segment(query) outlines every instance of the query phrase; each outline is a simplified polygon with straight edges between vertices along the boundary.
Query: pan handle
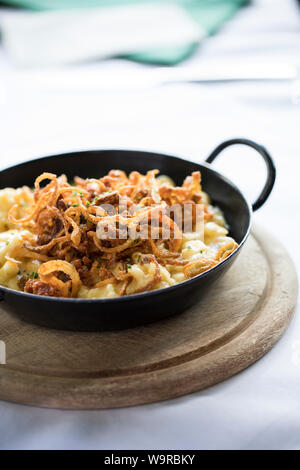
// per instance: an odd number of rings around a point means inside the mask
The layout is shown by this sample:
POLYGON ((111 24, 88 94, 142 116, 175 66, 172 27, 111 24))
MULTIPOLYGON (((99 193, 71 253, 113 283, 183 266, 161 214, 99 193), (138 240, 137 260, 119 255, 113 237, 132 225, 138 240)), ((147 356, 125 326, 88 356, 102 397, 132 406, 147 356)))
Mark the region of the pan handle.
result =
POLYGON ((270 155, 266 149, 261 145, 251 140, 243 138, 236 138, 225 141, 216 147, 214 151, 210 154, 206 160, 207 163, 212 163, 219 154, 226 148, 232 145, 239 144, 245 145, 250 147, 256 150, 263 158, 266 164, 267 168, 267 177, 266 182, 260 194, 257 199, 252 205, 253 212, 261 207, 265 203, 269 196, 273 188, 275 182, 276 174, 276 169, 273 161, 270 155))

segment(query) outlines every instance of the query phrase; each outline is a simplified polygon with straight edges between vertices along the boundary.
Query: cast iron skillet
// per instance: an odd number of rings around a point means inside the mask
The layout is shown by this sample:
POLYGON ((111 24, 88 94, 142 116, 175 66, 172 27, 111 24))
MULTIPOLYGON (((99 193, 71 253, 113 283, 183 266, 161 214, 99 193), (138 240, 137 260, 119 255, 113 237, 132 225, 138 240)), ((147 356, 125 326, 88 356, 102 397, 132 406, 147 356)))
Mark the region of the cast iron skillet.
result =
POLYGON ((252 212, 262 206, 269 196, 275 181, 275 167, 269 154, 261 145, 246 139, 233 139, 220 144, 210 155, 202 165, 167 155, 139 151, 117 150, 101 150, 77 152, 41 158, 11 167, 0 172, 0 187, 18 187, 24 185, 32 186, 33 182, 37 176, 44 172, 51 172, 57 174, 65 173, 70 178, 76 175, 83 177, 101 177, 111 169, 121 169, 127 172, 137 170, 142 173, 154 168, 174 179, 177 184, 182 184, 183 179, 194 171, 200 170, 202 174, 203 188, 211 197, 214 204, 220 206, 230 227, 230 234, 239 244, 239 248, 225 260, 207 272, 173 286, 155 291, 117 298, 107 299, 68 299, 39 296, 12 290, 4 287, 0 287, 0 296, 10 310, 26 321, 53 328, 83 331, 111 330, 132 327, 158 320, 181 312, 194 304, 206 293, 208 286, 226 272, 238 255, 249 234, 252 212), (268 172, 265 186, 252 208, 238 188, 226 178, 209 166, 223 149, 234 144, 242 144, 254 148, 263 158, 266 163, 268 172))

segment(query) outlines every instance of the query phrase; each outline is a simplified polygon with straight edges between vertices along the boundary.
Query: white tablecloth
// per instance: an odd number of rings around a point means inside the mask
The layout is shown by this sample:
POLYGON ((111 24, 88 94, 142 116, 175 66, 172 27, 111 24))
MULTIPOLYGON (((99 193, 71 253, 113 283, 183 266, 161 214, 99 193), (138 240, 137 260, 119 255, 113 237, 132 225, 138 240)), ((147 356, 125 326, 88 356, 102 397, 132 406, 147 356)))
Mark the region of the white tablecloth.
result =
MULTIPOLYGON (((11 64, 4 51, 0 49, 0 151, 2 167, 40 155, 87 148, 133 148, 159 151, 201 161, 215 145, 224 139, 236 136, 248 137, 263 143, 273 155, 278 171, 278 179, 270 200, 255 216, 255 220, 268 228, 286 245, 300 268, 299 237, 300 106, 288 83, 250 83, 202 85, 184 84, 130 91, 68 90, 64 87, 44 91, 19 79, 23 72, 11 64)), ((11 449, 146 449, 300 449, 300 321, 299 309, 286 333, 273 350, 251 367, 225 382, 191 395, 161 403, 123 409, 91 411, 70 411, 50 410, 0 402, 0 448, 11 449)), ((277 60, 299 65, 300 37, 300 9, 294 0, 256 0, 227 23, 219 34, 203 43, 195 56, 187 62, 204 67, 207 60, 277 60)), ((229 150, 216 165, 233 179, 253 200, 263 182, 264 166, 251 150, 229 150)), ((60 74, 103 72, 115 77, 124 71, 138 71, 146 67, 117 59, 61 69, 60 74)), ((40 72, 30 71, 31 77, 40 72)))

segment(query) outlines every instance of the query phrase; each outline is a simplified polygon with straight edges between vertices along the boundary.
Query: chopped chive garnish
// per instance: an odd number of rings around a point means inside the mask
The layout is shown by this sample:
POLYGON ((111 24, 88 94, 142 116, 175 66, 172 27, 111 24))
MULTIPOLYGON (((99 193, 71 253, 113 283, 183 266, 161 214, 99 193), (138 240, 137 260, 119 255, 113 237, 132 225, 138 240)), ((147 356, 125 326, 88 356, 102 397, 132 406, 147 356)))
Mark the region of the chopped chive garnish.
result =
POLYGON ((137 259, 138 264, 139 263, 141 259, 141 255, 139 255, 137 259))
POLYGON ((72 207, 78 207, 78 205, 79 204, 76 203, 72 204, 72 207))
POLYGON ((30 278, 33 279, 37 279, 38 277, 38 273, 36 272, 31 272, 29 275, 30 278))
POLYGON ((86 205, 87 209, 90 205, 90 202, 87 202, 86 205))
POLYGON ((7 242, 4 244, 9 245, 9 241, 5 241, 7 242))
POLYGON ((192 249, 191 246, 187 246, 187 249, 192 249))
POLYGON ((127 264, 127 269, 131 269, 133 267, 129 264, 127 264))

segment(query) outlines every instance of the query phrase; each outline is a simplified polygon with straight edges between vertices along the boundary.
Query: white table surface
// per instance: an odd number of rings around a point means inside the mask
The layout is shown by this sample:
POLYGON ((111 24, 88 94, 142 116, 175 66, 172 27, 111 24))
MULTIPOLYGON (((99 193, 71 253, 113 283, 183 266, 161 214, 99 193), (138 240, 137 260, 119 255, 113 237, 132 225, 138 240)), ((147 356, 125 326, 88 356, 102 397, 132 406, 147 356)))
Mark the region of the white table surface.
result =
MULTIPOLYGON (((270 200, 255 216, 255 220, 268 228, 288 246, 298 268, 300 264, 299 239, 300 104, 291 99, 291 88, 287 83, 197 85, 185 84, 130 91, 91 91, 43 90, 38 87, 20 84, 22 71, 11 64, 4 51, 0 49, 0 143, 1 167, 42 155, 78 149, 97 148, 131 148, 161 151, 200 161, 222 140, 236 136, 248 137, 263 143, 273 155, 278 171, 278 179, 270 200)), ((227 381, 197 393, 177 399, 145 406, 111 410, 87 411, 72 411, 50 410, 0 402, 0 449, 300 449, 300 307, 286 333, 273 350, 251 367, 227 381)), ((293 0, 256 0, 226 25, 218 35, 206 41, 188 63, 204 67, 207 60, 278 60, 300 65, 300 9, 293 0)), ((230 176, 253 200, 263 182, 264 165, 252 151, 239 149, 226 152, 216 166, 230 176)), ((105 72, 114 77, 125 71, 141 70, 146 67, 117 59, 61 69, 58 74, 105 72)), ((40 71, 30 71, 39 82, 40 71)))

